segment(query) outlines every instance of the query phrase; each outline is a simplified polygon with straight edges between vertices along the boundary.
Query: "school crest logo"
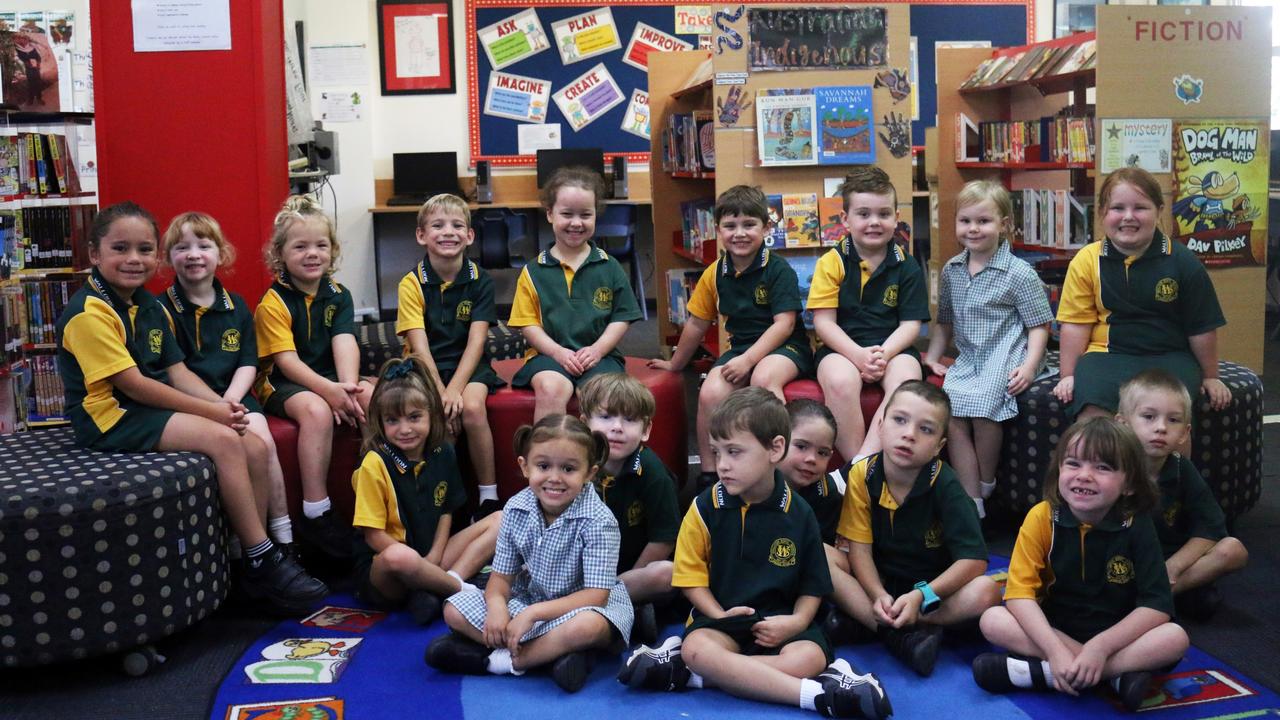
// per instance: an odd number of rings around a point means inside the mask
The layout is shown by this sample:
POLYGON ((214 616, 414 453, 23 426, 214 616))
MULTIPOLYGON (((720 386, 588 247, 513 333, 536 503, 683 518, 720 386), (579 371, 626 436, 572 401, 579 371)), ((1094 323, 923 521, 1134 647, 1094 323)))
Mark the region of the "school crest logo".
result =
POLYGON ((762 282, 754 289, 754 302, 758 305, 767 305, 769 302, 769 292, 767 287, 762 282))
POLYGON ((613 302, 613 292, 611 288, 607 287, 598 287, 593 294, 592 303, 594 307, 600 310, 608 310, 612 308, 613 302))
POLYGON ((447 481, 441 480, 436 486, 433 493, 433 499, 436 507, 441 507, 443 504, 446 497, 448 488, 447 481))
POLYGON ((236 329, 232 328, 225 331, 221 337, 221 350, 227 352, 237 352, 241 349, 240 338, 240 332, 236 329))
POLYGON ((883 295, 882 304, 887 307, 895 307, 898 305, 899 287, 896 283, 887 287, 883 295))
POLYGON ((150 352, 157 355, 161 354, 163 342, 163 334, 162 329, 154 328, 149 331, 148 338, 148 344, 150 352))
POLYGON ((633 501, 627 509, 627 521, 628 527, 636 527, 642 524, 645 514, 643 505, 639 500, 633 501))
POLYGON ((797 549, 793 541, 787 538, 778 538, 772 543, 769 554, 769 562, 779 567, 790 567, 796 564, 797 549))
POLYGON ((926 532, 924 538, 924 543, 926 548, 933 549, 942 547, 942 542, 943 530, 940 521, 935 520, 926 532))
POLYGON ((1178 297, 1178 284, 1176 280, 1166 277, 1158 281, 1155 288, 1155 298, 1157 301, 1167 303, 1175 301, 1178 297))
POLYGON ((1132 561, 1128 558, 1122 555, 1118 555, 1112 557, 1107 564, 1107 578, 1108 582, 1116 584, 1126 584, 1130 582, 1134 579, 1134 569, 1132 561))
POLYGON ((460 322, 470 322, 473 305, 472 301, 468 300, 464 300, 458 303, 455 315, 456 320, 460 322))
POLYGON ((334 318, 335 319, 337 307, 334 305, 330 305, 326 307, 324 315, 324 323, 325 327, 332 327, 334 318))
POLYGON ((1163 519, 1167 527, 1173 527, 1181 510, 1181 502, 1175 502, 1163 512, 1163 519))

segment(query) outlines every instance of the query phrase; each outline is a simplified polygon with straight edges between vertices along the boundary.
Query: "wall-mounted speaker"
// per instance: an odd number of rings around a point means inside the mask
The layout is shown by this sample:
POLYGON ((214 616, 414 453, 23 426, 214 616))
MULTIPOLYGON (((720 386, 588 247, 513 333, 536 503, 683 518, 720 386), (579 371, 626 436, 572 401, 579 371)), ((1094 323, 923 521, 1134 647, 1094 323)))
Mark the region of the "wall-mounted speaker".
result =
POLYGON ((493 199, 493 195, 491 165, 489 161, 481 160, 476 162, 476 202, 484 204, 492 203, 493 199))
POLYGON ((627 158, 623 155, 617 155, 612 158, 612 167, 613 189, 612 197, 615 199, 627 199, 629 194, 628 185, 628 171, 627 158))

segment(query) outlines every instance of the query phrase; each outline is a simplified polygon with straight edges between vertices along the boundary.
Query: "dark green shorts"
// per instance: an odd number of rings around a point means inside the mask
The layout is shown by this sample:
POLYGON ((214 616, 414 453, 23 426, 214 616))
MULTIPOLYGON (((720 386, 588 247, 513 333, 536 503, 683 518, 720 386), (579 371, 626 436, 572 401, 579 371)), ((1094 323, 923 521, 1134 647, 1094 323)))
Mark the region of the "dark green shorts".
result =
MULTIPOLYGON (((796 379, 814 378, 815 366, 811 348, 807 346, 800 346, 788 341, 771 352, 767 357, 776 355, 784 357, 791 361, 797 368, 797 374, 796 379)), ((746 345, 739 348, 731 348, 727 350, 718 357, 713 367, 719 367, 742 354, 751 346, 746 345)))
POLYGON ((246 394, 240 402, 246 407, 246 413, 264 413, 263 407, 252 394, 246 394))
POLYGON ((685 628, 685 639, 695 630, 704 628, 719 631, 730 637, 739 647, 741 653, 745 655, 778 655, 785 646, 796 642, 808 640, 817 644, 824 654, 827 664, 835 660, 824 635, 818 627, 812 623, 804 630, 779 647, 763 647, 756 644, 751 629, 753 625, 764 618, 758 613, 747 616, 737 616, 715 620, 702 615, 696 618, 685 628))
POLYGON ((1081 356, 1077 362, 1072 402, 1069 412, 1072 418, 1077 417, 1086 405, 1094 405, 1108 412, 1116 412, 1118 408, 1119 389, 1124 383, 1143 370, 1154 368, 1164 369, 1177 377, 1186 386, 1191 397, 1193 410, 1199 403, 1201 378, 1200 365, 1191 354, 1180 352, 1139 356, 1105 352, 1090 352, 1081 356))
MULTIPOLYGON (((480 383, 486 385, 490 394, 507 385, 505 381, 501 379, 493 369, 489 362, 483 360, 477 366, 468 383, 480 383)), ((446 386, 450 383, 454 375, 456 368, 440 369, 441 378, 446 386)))
POLYGON ((114 452, 149 452, 155 450, 163 434, 165 428, 175 412, 171 410, 148 407, 139 407, 135 406, 127 411, 117 423, 105 433, 89 440, 85 445, 94 450, 114 452))
POLYGON ((621 359, 611 355, 602 358, 597 365, 579 376, 574 376, 553 359, 540 353, 528 359, 514 377, 511 384, 515 388, 527 388, 531 386, 532 380, 537 373, 547 371, 558 373, 571 381, 575 387, 597 375, 607 373, 623 373, 626 367, 621 359))
MULTIPOLYGON (((262 405, 266 413, 283 418, 290 418, 285 410, 285 404, 288 399, 302 392, 311 392, 308 388, 288 380, 271 381, 273 391, 262 405)), ((330 380, 337 383, 337 376, 330 375, 323 375, 330 380)))
POLYGON ((384 611, 394 611, 406 605, 408 594, 398 599, 387 598, 372 582, 370 575, 373 558, 372 554, 365 553, 357 555, 354 571, 354 578, 355 584, 353 594, 356 599, 370 609, 384 611))

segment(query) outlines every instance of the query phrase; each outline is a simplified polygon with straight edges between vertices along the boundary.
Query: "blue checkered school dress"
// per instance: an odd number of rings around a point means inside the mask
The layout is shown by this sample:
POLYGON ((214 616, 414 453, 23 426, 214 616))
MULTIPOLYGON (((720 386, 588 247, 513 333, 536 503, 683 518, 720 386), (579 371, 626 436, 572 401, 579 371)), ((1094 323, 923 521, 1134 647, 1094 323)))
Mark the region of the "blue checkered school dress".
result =
POLYGON ((968 272, 969 251, 965 250, 948 261, 942 269, 937 322, 953 325, 952 341, 960 354, 945 376, 944 389, 951 399, 953 416, 1003 421, 1017 415, 1017 401, 1006 391, 1009 374, 1025 360, 1028 346, 1027 329, 1053 321, 1053 316, 1042 281, 1028 263, 1012 255, 1007 242, 1002 241, 984 269, 972 276, 968 272))
MULTIPOLYGON (((526 488, 511 498, 504 507, 492 569, 513 578, 508 608, 512 618, 532 604, 563 597, 586 588, 609 589, 607 605, 578 608, 552 620, 536 622, 520 641, 526 642, 542 635, 583 611, 599 612, 618 630, 624 642, 628 642, 634 617, 633 608, 624 584, 617 579, 616 568, 620 544, 620 531, 613 515, 589 482, 576 499, 550 526, 546 526, 537 501, 532 491, 526 488)), ((446 599, 477 629, 483 630, 487 608, 483 591, 461 591, 446 599)))

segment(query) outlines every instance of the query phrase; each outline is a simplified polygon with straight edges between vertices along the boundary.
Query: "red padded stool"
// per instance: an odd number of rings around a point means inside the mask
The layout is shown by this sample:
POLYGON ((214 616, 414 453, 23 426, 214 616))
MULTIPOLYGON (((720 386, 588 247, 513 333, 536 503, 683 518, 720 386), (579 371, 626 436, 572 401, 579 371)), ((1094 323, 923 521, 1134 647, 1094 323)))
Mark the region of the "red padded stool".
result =
MULTIPOLYGON (((654 394, 657 410, 647 445, 656 453, 677 478, 682 479, 687 465, 688 420, 682 374, 648 368, 644 359, 627 357, 625 373, 641 381, 654 394)), ((528 485, 517 464, 513 441, 514 433, 520 426, 533 422, 534 394, 530 389, 516 389, 506 386, 488 397, 487 410, 495 448, 495 464, 499 496, 504 501, 528 485)), ((523 364, 523 359, 493 361, 494 370, 508 383, 523 364)), ((579 412, 576 396, 569 404, 568 411, 575 414, 579 412)))
MULTIPOLYGON (((349 523, 353 517, 354 501, 354 491, 352 485, 352 475, 361 460, 360 448, 361 440, 359 432, 347 426, 343 426, 335 430, 331 460, 326 484, 335 512, 349 523)), ((302 517, 302 493, 297 451, 298 425, 292 420, 267 415, 268 426, 276 445, 277 453, 283 470, 285 491, 290 515, 296 519, 302 517)))

